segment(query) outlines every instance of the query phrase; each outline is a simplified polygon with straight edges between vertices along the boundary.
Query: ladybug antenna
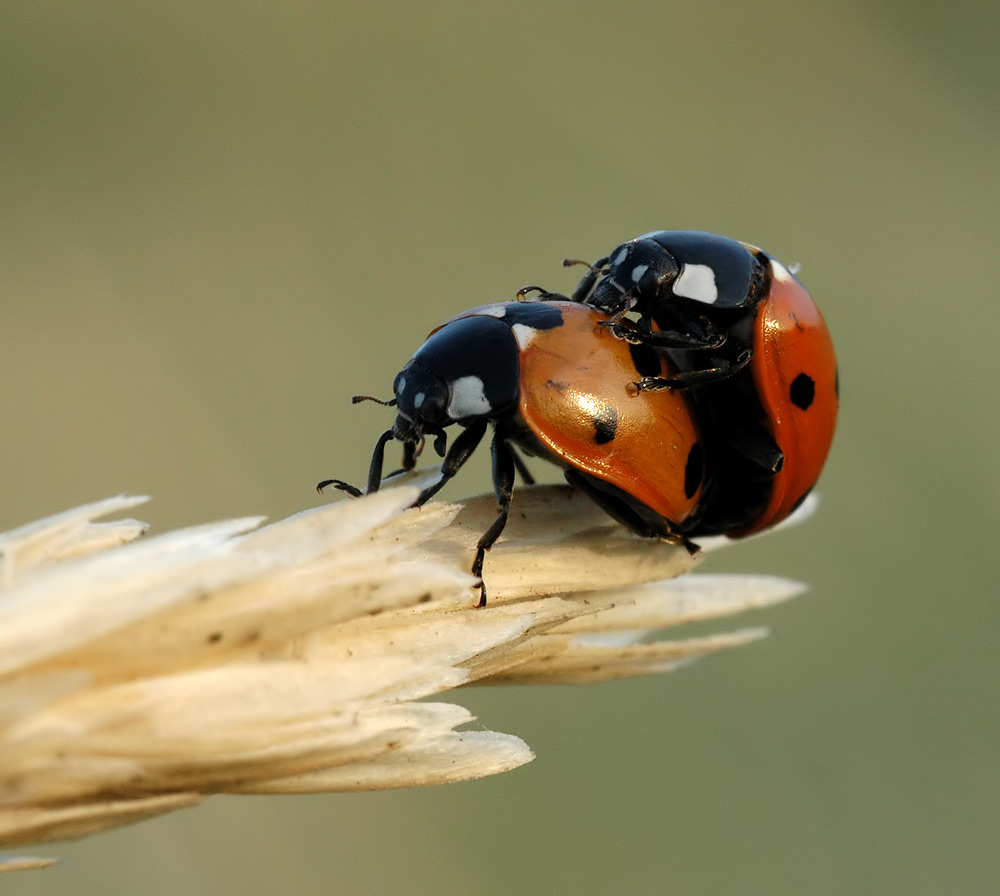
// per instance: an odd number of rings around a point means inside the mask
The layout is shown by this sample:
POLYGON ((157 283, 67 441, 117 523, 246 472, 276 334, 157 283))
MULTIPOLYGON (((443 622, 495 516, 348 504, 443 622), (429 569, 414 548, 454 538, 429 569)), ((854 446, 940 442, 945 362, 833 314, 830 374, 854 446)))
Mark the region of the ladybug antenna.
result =
POLYGON ((368 395, 356 395, 352 397, 352 405, 366 401, 371 401, 384 406, 393 407, 397 405, 397 400, 395 397, 390 400, 384 400, 368 395))
POLYGON ((600 267, 594 265, 586 261, 581 259, 565 258, 562 263, 564 267, 569 267, 579 265, 585 266, 594 274, 600 274, 601 272, 600 267))

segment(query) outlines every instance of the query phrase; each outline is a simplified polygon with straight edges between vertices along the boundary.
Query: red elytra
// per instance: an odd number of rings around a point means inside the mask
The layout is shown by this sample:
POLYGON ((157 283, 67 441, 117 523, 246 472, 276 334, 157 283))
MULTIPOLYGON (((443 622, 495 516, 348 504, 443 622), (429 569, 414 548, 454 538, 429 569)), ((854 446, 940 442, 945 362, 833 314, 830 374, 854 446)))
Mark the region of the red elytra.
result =
POLYGON ((818 480, 832 443, 839 407, 837 365, 832 340, 822 315, 806 289, 781 264, 770 260, 771 286, 766 299, 758 303, 753 329, 753 351, 750 370, 771 436, 784 453, 784 463, 774 477, 767 502, 750 525, 730 534, 742 536, 767 528, 787 517, 801 502, 818 480))

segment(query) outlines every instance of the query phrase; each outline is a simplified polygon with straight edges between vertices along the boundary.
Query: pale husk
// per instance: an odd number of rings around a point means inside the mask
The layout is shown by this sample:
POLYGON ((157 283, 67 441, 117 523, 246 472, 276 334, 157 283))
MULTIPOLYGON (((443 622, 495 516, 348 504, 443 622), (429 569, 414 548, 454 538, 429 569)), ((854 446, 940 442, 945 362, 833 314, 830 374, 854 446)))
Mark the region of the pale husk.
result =
MULTIPOLYGON (((146 527, 136 521, 98 522, 98 518, 127 511, 144 498, 119 497, 76 508, 0 536, 0 846, 10 846, 83 836, 195 803, 212 793, 309 793, 439 784, 508 771, 534 758, 528 746, 514 735, 458 729, 474 719, 462 706, 427 699, 466 684, 584 683, 666 671, 766 634, 760 627, 680 639, 653 640, 656 631, 774 604, 801 591, 801 585, 772 577, 689 575, 697 561, 683 548, 631 536, 578 493, 562 486, 519 489, 507 531, 486 560, 489 606, 476 608, 477 584, 467 571, 475 542, 497 513, 493 497, 410 509, 418 490, 405 486, 317 508, 260 528, 258 518, 230 520, 140 539, 146 527)), ((31 858, 14 857, 7 868, 30 867, 31 858)))

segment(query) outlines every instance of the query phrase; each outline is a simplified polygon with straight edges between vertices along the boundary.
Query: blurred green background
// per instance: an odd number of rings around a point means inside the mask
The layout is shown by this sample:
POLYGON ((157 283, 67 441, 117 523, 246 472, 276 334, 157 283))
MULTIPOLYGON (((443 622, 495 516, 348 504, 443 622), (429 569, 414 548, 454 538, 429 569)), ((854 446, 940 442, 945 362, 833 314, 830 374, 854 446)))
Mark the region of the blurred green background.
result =
MULTIPOLYGON (((1000 887, 996 544, 1000 487, 995 285, 1000 131, 996 3, 794 2, 457 3, 58 2, 38 0, 0 5, 1 528, 120 491, 154 495, 140 514, 159 530, 239 514, 285 515, 318 502, 312 484, 328 475, 363 481, 371 445, 392 412, 348 403, 354 392, 390 393, 392 378, 431 327, 462 308, 511 297, 526 282, 570 290, 578 276, 559 267, 564 255, 593 259, 634 234, 661 228, 711 229, 758 244, 801 271, 836 336, 844 388, 840 430, 821 487, 821 513, 808 525, 714 555, 703 569, 781 574, 811 583, 810 595, 744 621, 773 627, 770 640, 662 678, 583 688, 468 690, 457 695, 488 727, 522 735, 539 755, 527 768, 488 780, 427 790, 295 798, 218 798, 199 808, 80 842, 31 850, 65 857, 60 868, 4 878, 7 894, 545 893, 990 894, 1000 887)), ((487 465, 480 458, 447 495, 488 491, 487 465)))

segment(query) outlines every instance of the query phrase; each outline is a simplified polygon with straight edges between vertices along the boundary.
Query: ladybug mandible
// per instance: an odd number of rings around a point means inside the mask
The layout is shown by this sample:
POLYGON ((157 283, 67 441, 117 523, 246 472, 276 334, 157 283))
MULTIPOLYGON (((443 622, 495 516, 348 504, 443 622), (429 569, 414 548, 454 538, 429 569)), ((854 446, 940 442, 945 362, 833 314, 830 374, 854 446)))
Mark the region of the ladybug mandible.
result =
POLYGON ((832 340, 822 316, 808 292, 784 266, 754 246, 715 234, 692 231, 656 231, 630 240, 594 264, 571 297, 611 315, 609 327, 619 338, 636 339, 663 351, 680 370, 679 376, 641 378, 635 385, 641 390, 688 387, 704 434, 712 480, 699 523, 690 530, 692 535, 723 533, 739 538, 779 523, 797 507, 817 482, 832 443, 839 403, 839 382, 832 340), (638 315, 638 334, 622 325, 630 311, 638 315))
MULTIPOLYGON (((631 385, 641 377, 669 378, 675 373, 667 356, 634 342, 617 338, 602 324, 607 318, 589 306, 565 301, 525 301, 482 306, 459 314, 431 333, 395 379, 393 405, 398 413, 394 425, 378 438, 370 465, 367 492, 377 491, 381 485, 385 446, 394 439, 403 443, 403 470, 412 469, 427 438, 443 460, 440 478, 420 493, 413 506, 423 505, 457 473, 492 425, 493 485, 499 507, 498 517, 478 542, 471 573, 481 578, 485 554, 501 535, 508 517, 516 469, 530 482, 513 446, 561 466, 568 482, 586 493, 611 516, 639 535, 665 539, 695 549, 685 536, 684 525, 699 506, 705 474, 703 447, 685 392, 635 390, 631 385), (446 450, 446 429, 454 423, 462 429, 446 450)), ((325 480, 317 488, 333 485, 358 497, 362 491, 339 480, 325 480)), ((486 584, 482 584, 479 606, 486 605, 486 584)))

